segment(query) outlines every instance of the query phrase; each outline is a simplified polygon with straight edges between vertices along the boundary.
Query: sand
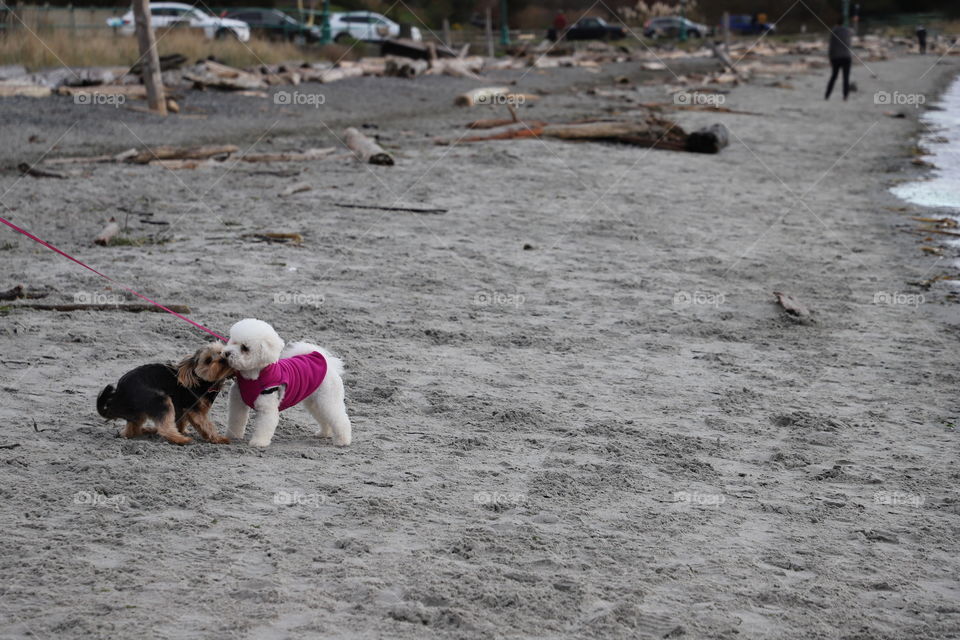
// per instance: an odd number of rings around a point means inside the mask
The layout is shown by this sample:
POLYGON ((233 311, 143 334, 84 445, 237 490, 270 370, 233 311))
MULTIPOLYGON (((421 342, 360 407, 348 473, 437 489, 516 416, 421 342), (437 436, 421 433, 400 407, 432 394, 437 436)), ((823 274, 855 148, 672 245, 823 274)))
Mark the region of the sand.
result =
MULTIPOLYGON (((62 180, 0 176, 2 214, 156 300, 191 305, 192 318, 222 333, 243 316, 268 319, 287 340, 310 339, 342 356, 355 444, 340 450, 313 436, 312 420, 302 407, 287 411, 269 449, 122 439, 94 411, 98 390, 138 364, 179 359, 205 341, 202 333, 165 314, 3 312, 0 423, 0 453, 0 574, 0 636, 52 638, 520 638, 946 638, 960 635, 956 309, 943 282, 925 290, 909 284, 951 271, 947 262, 920 252, 921 237, 900 232, 920 210, 893 198, 887 188, 908 177, 917 116, 892 120, 872 100, 875 90, 921 91, 932 96, 958 68, 913 56, 854 69, 860 91, 848 102, 822 100, 824 73, 791 77, 792 90, 753 84, 731 91, 725 105, 760 116, 683 112, 675 117, 686 129, 718 121, 730 127, 732 143, 719 157, 537 139, 440 148, 430 142, 491 111, 455 109, 451 99, 459 89, 511 80, 548 94, 524 114, 557 120, 629 110, 629 103, 582 92, 625 72, 640 81, 651 78, 627 67, 496 74, 482 83, 446 78, 353 80, 298 89, 326 93, 323 109, 278 107, 270 101, 191 93, 185 105, 204 109, 208 118, 171 120, 57 99, 0 101, 3 163, 35 159, 56 142, 54 155, 91 154, 149 143, 232 142, 261 151, 328 145, 345 125, 372 124, 398 160, 395 167, 367 167, 342 156, 305 165, 219 167, 174 173, 160 168, 97 165, 88 175, 62 180), (89 241, 119 205, 172 223, 169 243, 98 248, 89 241), (774 290, 789 292, 814 310, 814 322, 796 323, 772 303, 774 290), (266 231, 302 232, 303 247, 256 243, 243 235, 266 231), (337 203, 441 207, 448 213, 432 215, 337 207, 337 203), (281 190, 306 180, 314 189, 281 199, 281 190), (266 168, 303 170, 287 177, 254 173, 266 168)), ((8 283, 50 288, 52 302, 121 295, 102 279, 4 229, 0 261, 8 283)), ((158 229, 130 215, 128 236, 145 237, 158 229)), ((639 92, 640 101, 665 99, 653 85, 639 92)), ((218 402, 212 416, 223 429, 227 403, 218 402)))

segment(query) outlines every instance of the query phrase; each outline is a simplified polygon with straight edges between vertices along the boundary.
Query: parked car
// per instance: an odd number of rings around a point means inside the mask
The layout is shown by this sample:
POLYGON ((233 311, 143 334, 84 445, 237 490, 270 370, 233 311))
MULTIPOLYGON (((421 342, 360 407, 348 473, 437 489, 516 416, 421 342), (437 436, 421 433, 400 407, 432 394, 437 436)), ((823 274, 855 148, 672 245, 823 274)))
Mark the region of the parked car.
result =
MULTIPOLYGON (((250 30, 247 24, 241 21, 213 16, 189 4, 170 2, 156 2, 150 4, 151 22, 154 29, 178 27, 187 27, 202 30, 208 39, 232 37, 244 42, 250 39, 250 30)), ((132 9, 119 18, 108 18, 107 25, 119 28, 120 33, 132 36, 135 32, 135 21, 132 9)))
MULTIPOLYGON (((593 17, 587 17, 579 20, 567 30, 563 37, 568 40, 615 40, 627 37, 627 30, 621 26, 609 25, 604 19, 593 17)), ((559 37, 555 28, 551 28, 548 32, 547 36, 549 40, 554 41, 559 37)))
POLYGON ((775 25, 760 20, 758 16, 742 14, 743 15, 730 15, 730 29, 732 33, 743 35, 749 35, 771 33, 775 31, 775 25))
POLYGON ((685 25, 686 32, 689 37, 702 38, 707 36, 709 32, 709 28, 705 25, 694 22, 686 18, 676 17, 663 17, 650 19, 645 23, 643 34, 646 38, 678 37, 681 29, 681 25, 685 25))
MULTIPOLYGON (((401 28, 399 24, 380 14, 367 11, 353 11, 355 12, 334 13, 330 15, 331 34, 336 42, 342 42, 351 39, 373 42, 379 42, 387 39, 400 37, 401 28)), ((411 39, 418 41, 423 40, 419 28, 411 27, 411 39)))
POLYGON ((240 8, 223 12, 221 16, 246 23, 253 33, 268 39, 281 40, 288 40, 300 43, 311 43, 318 42, 321 38, 321 28, 316 25, 311 26, 298 21, 289 15, 277 9, 258 9, 240 8))

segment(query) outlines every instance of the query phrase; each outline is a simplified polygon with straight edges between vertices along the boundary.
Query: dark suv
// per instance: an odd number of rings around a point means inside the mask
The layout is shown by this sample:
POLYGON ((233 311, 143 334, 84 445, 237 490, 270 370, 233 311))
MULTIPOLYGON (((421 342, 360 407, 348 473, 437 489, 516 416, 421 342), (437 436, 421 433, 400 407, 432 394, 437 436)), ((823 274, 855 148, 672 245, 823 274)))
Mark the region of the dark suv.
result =
POLYGON ((319 42, 321 38, 321 29, 317 26, 309 26, 296 20, 284 12, 274 9, 249 9, 241 8, 224 12, 221 16, 243 21, 249 25, 251 32, 266 38, 276 40, 287 40, 305 44, 319 42))

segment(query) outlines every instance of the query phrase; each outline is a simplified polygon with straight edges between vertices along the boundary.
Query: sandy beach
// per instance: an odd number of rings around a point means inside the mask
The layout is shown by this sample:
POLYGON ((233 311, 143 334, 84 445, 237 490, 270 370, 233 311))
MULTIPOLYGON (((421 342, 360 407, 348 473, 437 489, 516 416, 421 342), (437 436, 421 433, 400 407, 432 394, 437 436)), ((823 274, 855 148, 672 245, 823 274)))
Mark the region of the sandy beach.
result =
MULTIPOLYGON (((935 96, 960 69, 956 58, 905 56, 853 68, 858 90, 848 102, 822 100, 827 71, 791 76, 779 88, 756 82, 730 90, 724 106, 754 115, 687 111, 667 114, 687 130, 722 121, 732 143, 717 156, 539 139, 438 146, 433 138, 462 136, 464 123, 496 112, 453 107, 453 95, 471 87, 509 82, 542 98, 520 109, 525 117, 564 120, 637 111, 636 103, 665 99, 660 75, 630 65, 489 74, 482 82, 433 76, 411 80, 367 78, 297 88, 326 95, 321 108, 194 92, 185 104, 206 118, 157 118, 107 106, 79 108, 68 99, 0 101, 0 163, 8 167, 43 156, 89 155, 157 144, 231 143, 261 152, 338 145, 343 126, 366 126, 397 158, 394 167, 363 166, 343 152, 319 162, 174 170, 101 164, 62 181, 0 173, 2 215, 156 301, 190 305, 192 318, 221 333, 244 316, 270 321, 285 339, 315 341, 342 357, 355 443, 341 450, 313 436, 313 421, 302 407, 286 411, 270 448, 197 443, 177 448, 155 437, 125 440, 95 412, 96 393, 137 364, 181 359, 206 340, 201 332, 165 313, 3 311, 0 423, 1 636, 7 638, 876 638, 960 638, 960 477, 956 395, 959 326, 950 283, 916 284, 956 270, 950 258, 925 254, 910 217, 932 214, 890 196, 891 185, 922 173, 912 162, 920 109, 890 119, 873 94, 893 90, 935 96), (129 238, 155 238, 158 228, 125 209, 171 223, 158 244, 96 247, 90 241, 110 215, 129 224, 129 238), (773 291, 788 292, 813 310, 813 321, 796 322, 774 304, 773 291), (248 233, 300 232, 302 247, 255 242, 248 233), (433 215, 342 205, 445 208, 433 215), (590 87, 632 90, 627 98, 590 95, 590 87), (281 191, 303 181, 313 189, 282 198, 281 191)), ((20 284, 51 290, 48 302, 129 298, 94 275, 5 228, 0 239, 1 290, 20 284)), ((225 431, 226 402, 219 401, 212 417, 225 431)))

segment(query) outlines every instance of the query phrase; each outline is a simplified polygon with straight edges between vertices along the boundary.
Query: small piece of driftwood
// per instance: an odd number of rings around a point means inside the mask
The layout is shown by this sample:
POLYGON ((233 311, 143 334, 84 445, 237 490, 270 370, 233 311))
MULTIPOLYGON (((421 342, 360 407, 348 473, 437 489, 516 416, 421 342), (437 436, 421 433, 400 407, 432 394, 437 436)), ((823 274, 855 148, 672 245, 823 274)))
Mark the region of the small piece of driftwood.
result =
POLYGON ((334 203, 334 205, 342 208, 365 209, 369 209, 389 211, 418 213, 427 214, 438 214, 447 213, 449 209, 435 208, 399 207, 390 206, 370 205, 346 203, 334 203))
POLYGON ((783 309, 786 313, 797 318, 806 319, 811 317, 811 313, 810 309, 800 302, 790 294, 775 291, 773 294, 777 302, 783 309))

